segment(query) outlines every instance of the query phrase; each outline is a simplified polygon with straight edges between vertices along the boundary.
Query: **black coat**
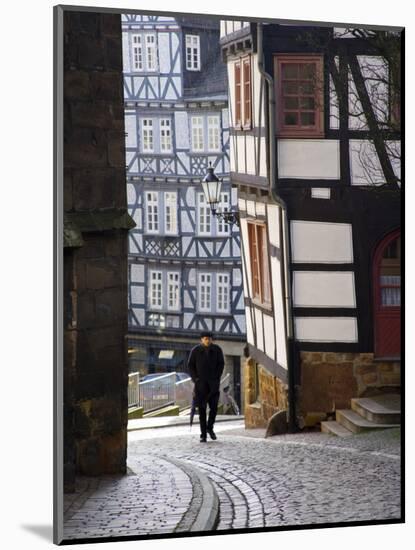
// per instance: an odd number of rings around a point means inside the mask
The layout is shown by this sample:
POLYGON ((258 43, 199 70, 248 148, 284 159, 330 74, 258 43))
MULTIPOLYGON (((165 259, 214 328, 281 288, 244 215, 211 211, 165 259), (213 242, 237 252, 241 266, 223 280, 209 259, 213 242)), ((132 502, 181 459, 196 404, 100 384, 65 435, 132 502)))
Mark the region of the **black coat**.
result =
POLYGON ((224 358, 222 350, 217 344, 211 344, 207 347, 200 344, 192 349, 189 356, 188 365, 188 371, 194 383, 201 382, 215 382, 219 385, 220 380, 224 369, 224 358))

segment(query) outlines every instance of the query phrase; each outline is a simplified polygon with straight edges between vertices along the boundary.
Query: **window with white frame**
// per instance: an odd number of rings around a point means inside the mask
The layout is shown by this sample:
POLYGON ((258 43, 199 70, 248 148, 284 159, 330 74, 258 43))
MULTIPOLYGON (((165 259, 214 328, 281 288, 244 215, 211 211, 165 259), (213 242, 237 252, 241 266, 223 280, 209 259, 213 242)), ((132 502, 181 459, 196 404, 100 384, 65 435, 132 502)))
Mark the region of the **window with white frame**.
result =
POLYGON ((173 151, 172 120, 171 118, 156 118, 143 118, 139 120, 139 122, 141 129, 141 152, 146 153, 150 153, 171 155, 173 151))
POLYGON ((142 40, 142 35, 132 35, 133 51, 133 67, 135 71, 144 71, 143 55, 142 40))
POLYGON ((147 71, 155 71, 157 66, 156 59, 156 38, 154 34, 145 34, 146 46, 146 51, 147 71))
POLYGON ((162 271, 150 271, 150 306, 153 308, 162 308, 162 271))
POLYGON ((180 274, 177 272, 167 272, 168 299, 167 308, 170 310, 178 310, 180 307, 180 274))
POLYGON ((153 119, 142 119, 142 148, 143 152, 154 152, 153 126, 153 119))
POLYGON ((197 35, 186 35, 186 70, 199 71, 201 64, 200 61, 200 37, 197 35))
POLYGON ((160 119, 160 151, 163 152, 168 153, 172 152, 171 126, 171 119, 160 119))
POLYGON ((221 132, 220 115, 205 115, 203 116, 192 116, 190 119, 190 124, 192 151, 195 152, 213 152, 217 153, 221 151, 221 132))
POLYGON ((230 295, 229 290, 229 274, 223 274, 217 273, 217 283, 216 287, 217 301, 216 308, 217 306, 217 312, 222 312, 226 313, 229 312, 229 305, 230 307, 229 298, 230 295))
POLYGON ((191 119, 191 125, 192 131, 191 129, 192 141, 192 151, 204 151, 204 132, 203 117, 197 117, 193 116, 191 119))
POLYGON ((208 151, 220 151, 220 120, 219 116, 215 115, 213 116, 208 116, 207 120, 208 132, 208 151))
POLYGON ((211 233, 211 213, 210 208, 203 193, 198 193, 198 231, 199 235, 206 235, 211 233))
POLYGON ((159 217, 158 212, 159 214, 158 201, 158 192, 146 192, 147 222, 147 232, 155 233, 159 231, 159 217))
MULTIPOLYGON (((230 195, 227 191, 220 194, 220 202, 217 209, 221 212, 225 212, 230 211, 230 195)), ((217 218, 217 231, 218 235, 228 235, 230 231, 230 225, 223 220, 223 218, 217 218)))
POLYGON ((164 195, 165 217, 165 234, 177 234, 177 192, 165 192, 164 195))
POLYGON ((155 72, 157 69, 157 43, 156 34, 151 33, 132 34, 132 66, 134 71, 141 72, 155 72))
POLYGON ((207 273, 199 273, 199 311, 211 311, 211 304, 212 282, 212 278, 211 274, 207 273))

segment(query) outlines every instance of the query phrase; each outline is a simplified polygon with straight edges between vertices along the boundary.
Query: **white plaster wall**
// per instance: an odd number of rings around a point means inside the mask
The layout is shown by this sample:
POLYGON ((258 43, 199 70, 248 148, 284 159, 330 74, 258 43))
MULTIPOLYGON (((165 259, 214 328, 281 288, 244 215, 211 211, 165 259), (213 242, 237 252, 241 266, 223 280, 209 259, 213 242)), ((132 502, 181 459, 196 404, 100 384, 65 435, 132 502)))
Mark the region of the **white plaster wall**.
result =
POLYGON ((269 315, 263 314, 264 327, 265 341, 265 354, 273 360, 275 359, 275 332, 274 321, 273 317, 269 315))
POLYGON ((363 108, 359 97, 357 91, 355 83, 349 68, 348 77, 348 92, 349 114, 349 129, 356 130, 367 130, 368 128, 366 117, 363 112, 363 108))
POLYGON ((242 198, 238 199, 238 209, 241 211, 245 212, 246 210, 246 203, 245 199, 240 199, 242 198))
MULTIPOLYGON (((255 218, 256 216, 256 210, 255 205, 257 204, 253 201, 251 200, 247 200, 249 201, 246 201, 247 209, 247 214, 250 216, 255 218)), ((248 241, 247 242, 248 244, 248 241)))
POLYGON ((130 207, 135 205, 137 201, 137 197, 136 190, 134 185, 130 183, 127 183, 127 203, 130 207))
POLYGON ((171 55, 170 48, 169 37, 169 33, 159 32, 158 35, 158 47, 159 67, 160 73, 169 74, 171 70, 170 55, 171 55))
POLYGON ((280 139, 278 142, 278 169, 280 178, 321 179, 340 179, 339 144, 339 140, 308 140, 298 139, 286 140, 280 139))
POLYGON ((144 295, 144 287, 137 287, 132 285, 130 288, 131 290, 131 303, 135 304, 140 305, 144 304, 145 300, 144 295))
POLYGON ((179 112, 175 112, 174 119, 175 117, 175 131, 176 147, 182 149, 187 149, 189 146, 189 137, 188 116, 187 112, 177 111, 179 112))
POLYGON ((245 145, 245 141, 246 137, 243 135, 238 135, 236 138, 237 149, 236 152, 238 156, 237 165, 237 171, 240 173, 246 173, 246 164, 245 145))
POLYGON ((267 204, 267 222, 269 230, 269 234, 270 244, 279 248, 280 246, 280 233, 279 229, 280 225, 280 208, 275 205, 267 204))
POLYGON ((133 308, 133 311, 136 317, 140 326, 144 325, 145 319, 145 313, 143 309, 139 308, 133 308))
POLYGON ((388 122, 389 100, 389 89, 388 85, 389 75, 389 68, 384 58, 380 56, 357 56, 358 62, 361 69, 362 75, 365 80, 365 86, 373 107, 376 119, 380 122, 388 122))
POLYGON ((296 339, 300 341, 319 342, 342 342, 349 343, 358 342, 357 318, 351 317, 297 317, 295 320, 296 339))
POLYGON ((144 281, 144 267, 143 265, 135 264, 131 264, 131 282, 139 283, 143 283, 144 281))
POLYGON ((321 272, 297 271, 293 273, 293 299, 295 307, 325 307, 356 308, 356 299, 354 277, 354 272, 321 272))
POLYGON ((254 136, 246 136, 245 141, 246 139, 246 164, 247 174, 256 175, 256 140, 254 136))
POLYGON ((339 106, 337 94, 334 85, 331 75, 329 79, 330 95, 330 129, 339 129, 339 106))
POLYGON ((266 207, 265 203, 257 201, 256 204, 256 215, 259 216, 265 216, 266 214, 266 207))
POLYGON ((331 189, 329 188, 312 188, 311 191, 311 196, 312 198, 321 199, 330 199, 331 195, 331 189))
POLYGON ((261 137, 260 140, 261 142, 259 156, 259 175, 262 177, 266 177, 268 176, 267 172, 266 157, 266 141, 265 137, 261 137))
MULTIPOLYGON (((133 76, 132 79, 133 85, 134 95, 136 95, 140 89, 141 86, 143 82, 143 77, 139 76, 133 76)), ((146 99, 145 89, 144 87, 140 95, 136 97, 142 99, 146 99)))
POLYGON ((254 307, 253 309, 255 317, 256 330, 257 338, 257 348, 262 351, 265 352, 264 343, 264 333, 263 329, 262 320, 263 312, 258 309, 254 307))
POLYGON ((183 321, 184 327, 185 329, 189 327, 191 323, 193 316, 193 314, 191 313, 186 313, 186 311, 183 315, 183 321))
MULTIPOLYGON (((367 140, 350 140, 350 153, 351 181, 353 185, 368 185, 388 183, 385 177, 375 148, 373 143, 367 140)), ((387 140, 385 144, 395 175, 399 178, 401 177, 400 168, 401 164, 400 159, 400 142, 387 140)))
POLYGON ((126 113, 125 118, 125 132, 127 133, 125 141, 127 147, 137 147, 137 124, 135 111, 131 113, 126 113))
MULTIPOLYGON (((180 44, 179 33, 172 33, 172 46, 173 58, 175 53, 180 46, 180 44)), ((178 55, 175 63, 173 67, 173 72, 176 73, 181 73, 181 55, 178 55)), ((178 88, 179 92, 181 93, 181 88, 178 88)))
POLYGON ((127 73, 131 71, 130 49, 130 42, 129 37, 130 33, 128 32, 122 32, 122 41, 123 63, 123 71, 127 73))
POLYGON ((275 257, 271 257, 271 274, 272 288, 274 300, 274 315, 275 327, 274 331, 276 342, 276 356, 278 364, 287 369, 286 329, 284 319, 284 310, 283 293, 280 266, 280 261, 275 257))
POLYGON ((250 259, 248 241, 247 223, 246 219, 241 219, 241 225, 240 229, 241 233, 241 237, 243 240, 246 262, 246 268, 247 272, 245 272, 244 262, 242 262, 244 279, 244 292, 245 296, 252 296, 252 285, 250 265, 250 259))
POLYGON ((291 222, 291 232, 292 262, 297 263, 353 263, 353 256, 352 227, 351 224, 324 222, 317 222, 295 220, 291 222))
POLYGON ((247 342, 252 345, 254 345, 253 331, 251 318, 250 309, 249 307, 246 307, 245 310, 246 325, 247 337, 247 342))

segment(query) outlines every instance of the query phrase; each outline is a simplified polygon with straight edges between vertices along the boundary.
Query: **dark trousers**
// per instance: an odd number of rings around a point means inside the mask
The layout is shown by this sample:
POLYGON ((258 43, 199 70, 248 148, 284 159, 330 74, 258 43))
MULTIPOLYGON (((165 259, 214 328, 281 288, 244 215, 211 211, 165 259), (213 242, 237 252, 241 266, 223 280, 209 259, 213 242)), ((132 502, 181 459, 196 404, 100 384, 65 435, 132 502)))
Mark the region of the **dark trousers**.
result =
POLYGON ((217 413, 218 403, 220 394, 217 382, 203 381, 204 382, 198 381, 195 387, 195 397, 199 412, 199 418, 201 434, 202 436, 206 437, 207 430, 213 429, 217 413), (209 415, 208 420, 206 412, 207 406, 209 404, 209 415))

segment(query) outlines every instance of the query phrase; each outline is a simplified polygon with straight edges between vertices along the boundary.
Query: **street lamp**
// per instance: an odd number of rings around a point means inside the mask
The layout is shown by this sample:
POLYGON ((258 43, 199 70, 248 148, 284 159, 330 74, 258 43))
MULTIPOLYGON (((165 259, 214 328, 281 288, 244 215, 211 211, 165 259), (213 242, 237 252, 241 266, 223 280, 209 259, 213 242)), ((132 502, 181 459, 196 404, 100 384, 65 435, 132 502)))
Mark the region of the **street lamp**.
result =
POLYGON ((224 220, 224 222, 230 225, 236 224, 239 227, 239 212, 235 211, 218 211, 217 209, 220 202, 220 194, 222 185, 222 181, 215 174, 210 161, 209 165, 208 172, 202 182, 203 189, 206 200, 210 207, 211 213, 215 216, 224 220))

